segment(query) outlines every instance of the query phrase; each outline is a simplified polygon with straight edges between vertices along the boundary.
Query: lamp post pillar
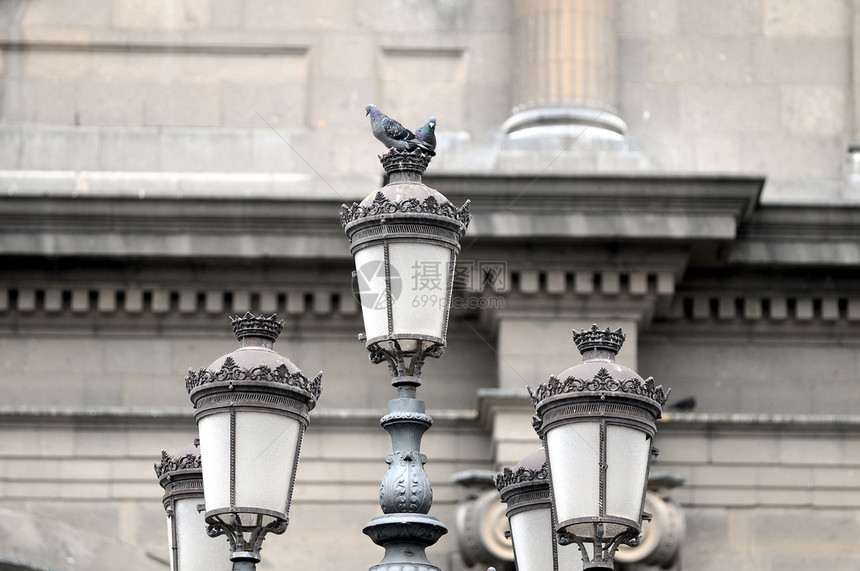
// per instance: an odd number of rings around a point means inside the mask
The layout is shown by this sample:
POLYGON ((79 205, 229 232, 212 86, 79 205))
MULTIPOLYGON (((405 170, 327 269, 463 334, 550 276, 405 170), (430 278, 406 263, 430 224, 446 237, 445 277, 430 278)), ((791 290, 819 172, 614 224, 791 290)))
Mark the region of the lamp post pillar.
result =
POLYGON ((229 544, 234 571, 253 571, 260 560, 260 549, 267 534, 284 534, 289 521, 289 509, 303 434, 309 420, 308 414, 320 397, 322 372, 310 380, 288 359, 274 351, 272 346, 285 324, 276 317, 255 316, 249 312, 242 317, 231 318, 231 325, 241 347, 219 358, 208 367, 197 371, 190 370, 186 376, 186 387, 194 405, 199 434, 205 505, 205 519, 210 537, 225 536, 229 544))
POLYGON ((375 543, 385 548, 385 558, 370 571, 441 571, 427 560, 425 550, 447 532, 447 527, 429 513, 432 502, 432 489, 424 468, 426 457, 420 451, 421 438, 433 423, 417 393, 426 357, 440 357, 444 351, 453 284, 454 267, 461 237, 469 221, 469 203, 457 209, 440 193, 423 184, 421 177, 432 156, 417 149, 411 152, 391 150, 380 158, 390 182, 360 203, 342 206, 341 218, 355 260, 365 331, 363 335, 372 363, 388 363, 396 393, 380 423, 392 439, 392 453, 385 458, 389 468, 380 486, 380 504, 383 514, 372 519, 363 530, 375 543))

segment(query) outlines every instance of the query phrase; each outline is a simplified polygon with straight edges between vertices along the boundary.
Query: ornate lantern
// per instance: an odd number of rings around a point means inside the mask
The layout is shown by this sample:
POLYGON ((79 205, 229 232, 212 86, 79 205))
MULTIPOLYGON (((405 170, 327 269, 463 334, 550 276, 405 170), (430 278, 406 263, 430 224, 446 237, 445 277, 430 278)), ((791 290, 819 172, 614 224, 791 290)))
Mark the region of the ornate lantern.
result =
POLYGON ((518 571, 582 571, 582 560, 574 546, 558 546, 554 531, 549 476, 544 449, 540 449, 526 457, 512 469, 506 468, 494 480, 502 501, 507 504, 506 515, 509 521, 516 563, 518 571))
POLYGON ((360 202, 341 206, 341 221, 351 244, 362 307, 367 347, 374 362, 388 361, 395 376, 420 375, 420 368, 426 356, 439 356, 444 350, 452 292, 455 262, 460 249, 459 241, 470 222, 469 201, 458 209, 439 192, 424 185, 421 179, 431 156, 419 150, 410 153, 391 150, 380 159, 390 178, 389 183, 360 202))
POLYGON ((594 324, 591 329, 573 333, 574 340, 584 360, 538 387, 531 395, 536 410, 535 427, 546 448, 559 544, 575 542, 580 547, 585 569, 612 568, 615 550, 622 544, 635 545, 640 533, 650 461, 657 450, 651 446, 658 420, 669 393, 650 378, 644 380, 633 371, 616 363, 615 358, 626 337, 621 330, 601 330, 594 324), (593 548, 593 554, 588 553, 587 546, 593 548))
POLYGON ((168 542, 170 550, 170 571, 230 571, 233 566, 228 557, 229 553, 223 542, 214 540, 208 535, 203 513, 197 508, 203 504, 204 497, 201 464, 198 444, 196 440, 193 446, 186 447, 175 458, 163 451, 160 463, 155 463, 155 472, 164 491, 163 502, 167 517, 168 542))
POLYGON ((260 559, 259 550, 267 533, 281 534, 286 530, 290 503, 302 437, 309 420, 308 413, 315 405, 320 393, 321 373, 311 380, 307 379, 293 363, 273 350, 272 346, 284 324, 276 315, 266 318, 248 313, 243 317, 231 318, 233 330, 242 347, 214 361, 208 368, 189 372, 186 378, 186 386, 195 407, 202 455, 206 460, 203 469, 206 512, 205 517, 213 536, 225 534, 230 544, 234 569, 253 569, 260 559))

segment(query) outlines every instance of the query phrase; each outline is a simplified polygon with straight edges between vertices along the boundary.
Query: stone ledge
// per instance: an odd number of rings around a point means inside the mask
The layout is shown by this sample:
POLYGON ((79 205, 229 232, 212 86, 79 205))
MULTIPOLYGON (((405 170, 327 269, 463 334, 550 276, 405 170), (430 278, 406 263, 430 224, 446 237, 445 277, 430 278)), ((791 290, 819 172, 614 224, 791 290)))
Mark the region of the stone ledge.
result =
MULTIPOLYGON (((860 415, 794 414, 715 413, 693 413, 665 412, 659 421, 658 434, 662 431, 682 432, 688 429, 702 429, 706 431, 713 429, 748 429, 774 431, 809 431, 822 430, 830 432, 860 433, 860 415)), ((482 422, 488 422, 491 412, 500 409, 518 411, 531 414, 533 410, 530 398, 526 390, 485 388, 478 390, 478 416, 482 422)))
MULTIPOLYGON (((209 172, 100 171, 44 170, 0 170, 0 190, 5 196, 27 198, 127 199, 144 200, 148 199, 193 200, 220 199, 246 200, 252 198, 269 201, 347 200, 364 197, 365 190, 379 187, 379 177, 341 176, 327 174, 333 185, 348 190, 340 193, 320 182, 317 176, 311 173, 209 172), (360 192, 358 186, 364 187, 360 192)), ((331 219, 338 221, 336 209, 331 219)))
MULTIPOLYGON (((62 424, 66 423, 129 424, 142 424, 156 426, 163 424, 165 428, 171 428, 175 425, 185 425, 189 420, 193 421, 194 411, 189 403, 189 407, 166 407, 154 408, 107 406, 77 407, 43 406, 0 406, 0 425, 21 424, 62 424)), ((374 409, 328 409, 319 407, 310 412, 311 426, 322 423, 329 425, 369 424, 375 427, 386 412, 384 408, 374 409)), ((433 418, 435 427, 439 425, 455 426, 474 425, 478 419, 477 411, 470 409, 431 409, 427 411, 433 418)))

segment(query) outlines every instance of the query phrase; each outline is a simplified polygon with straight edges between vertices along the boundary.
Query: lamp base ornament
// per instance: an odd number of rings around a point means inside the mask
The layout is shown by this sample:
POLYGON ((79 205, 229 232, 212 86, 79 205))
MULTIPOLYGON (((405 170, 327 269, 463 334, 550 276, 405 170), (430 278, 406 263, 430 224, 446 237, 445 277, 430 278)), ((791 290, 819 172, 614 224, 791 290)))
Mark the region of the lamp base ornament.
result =
POLYGON ((397 513, 374 517, 362 530, 375 543, 385 548, 385 556, 379 564, 370 567, 369 571, 442 571, 439 567, 432 564, 426 559, 425 548, 434 544, 448 531, 446 526, 433 516, 417 513, 397 513))

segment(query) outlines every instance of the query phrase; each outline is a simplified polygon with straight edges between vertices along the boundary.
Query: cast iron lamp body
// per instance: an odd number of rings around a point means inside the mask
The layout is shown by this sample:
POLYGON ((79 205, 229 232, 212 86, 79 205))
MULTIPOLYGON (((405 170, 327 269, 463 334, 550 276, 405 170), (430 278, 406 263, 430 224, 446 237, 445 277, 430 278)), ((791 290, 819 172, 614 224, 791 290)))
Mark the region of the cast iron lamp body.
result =
POLYGON ((273 350, 272 346, 284 324, 275 314, 268 318, 247 313, 242 317, 231 318, 232 327, 242 347, 214 361, 207 369, 187 372, 186 387, 195 406, 202 457, 206 459, 202 470, 206 509, 205 518, 210 536, 226 535, 235 571, 251 571, 260 560, 261 544, 268 533, 282 534, 287 528, 290 503, 302 438, 309 421, 308 413, 314 407, 321 392, 321 373, 311 380, 307 379, 293 363, 273 350))
POLYGON ((583 357, 583 362, 572 367, 530 392, 536 412, 534 423, 547 454, 554 512, 554 525, 560 545, 575 543, 580 547, 584 569, 613 568, 614 553, 621 544, 636 545, 640 533, 650 460, 657 450, 651 444, 656 431, 656 422, 669 395, 650 378, 644 379, 630 369, 616 363, 614 359, 626 338, 622 331, 601 330, 594 324, 591 329, 573 332, 574 340, 583 357))
POLYGON ((457 209, 440 193, 423 184, 421 178, 432 156, 416 148, 413 152, 391 150, 380 158, 389 178, 388 184, 359 203, 341 206, 341 220, 355 258, 365 331, 364 337, 372 363, 388 363, 397 396, 388 403, 388 412, 379 421, 392 439, 392 453, 385 458, 389 467, 380 487, 380 505, 384 515, 373 518, 362 530, 376 543, 385 548, 385 558, 370 571, 441 571, 427 560, 425 550, 447 532, 447 527, 429 513, 432 502, 432 488, 423 467, 427 457, 420 453, 421 436, 433 424, 423 402, 416 397, 423 363, 427 357, 440 357, 444 351, 453 286, 454 268, 461 238, 470 220, 469 202, 457 209))
POLYGON ((223 542, 214 540, 208 535, 204 518, 198 507, 202 505, 204 498, 201 459, 198 443, 195 439, 194 445, 187 447, 174 457, 163 451, 161 461, 154 465, 156 474, 164 491, 163 502, 167 517, 167 521, 170 567, 170 571, 229 571, 232 567, 227 548, 223 542))
POLYGON ((506 468, 494 477, 494 482, 500 494, 501 501, 507 505, 506 515, 508 519, 517 571, 582 571, 582 559, 578 555, 578 550, 572 546, 559 546, 554 532, 552 506, 549 477, 545 451, 541 449, 526 457, 513 468, 506 468))

